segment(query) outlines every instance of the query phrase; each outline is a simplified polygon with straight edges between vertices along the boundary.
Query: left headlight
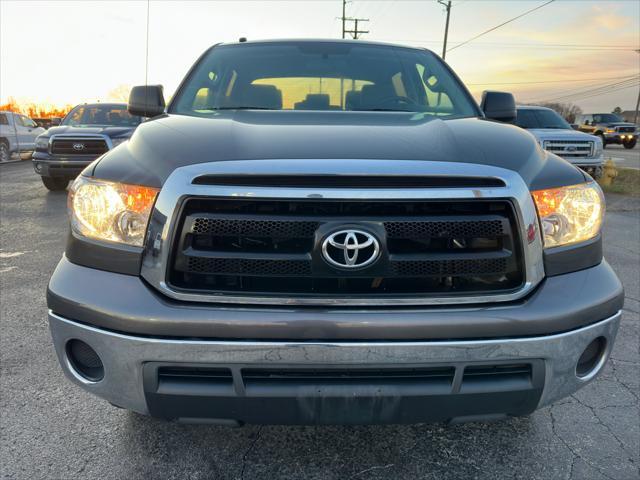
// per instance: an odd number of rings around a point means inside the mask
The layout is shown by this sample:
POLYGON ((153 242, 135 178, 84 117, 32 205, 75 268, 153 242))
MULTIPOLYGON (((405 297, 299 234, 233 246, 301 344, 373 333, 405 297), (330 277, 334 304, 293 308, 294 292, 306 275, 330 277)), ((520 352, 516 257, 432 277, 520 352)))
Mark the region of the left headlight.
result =
POLYGON ((586 183, 552 189, 533 191, 532 195, 536 205, 542 228, 543 240, 545 248, 572 244, 588 240, 596 236, 600 231, 604 215, 605 207, 603 192, 595 181, 586 183))
POLYGON ((36 149, 43 150, 48 150, 49 146, 49 138, 47 137, 40 137, 36 138, 36 149))
POLYGON ((142 246, 150 215, 159 189, 142 186, 93 179, 80 175, 74 182, 69 190, 68 207, 72 229, 81 235, 91 238, 135 246, 142 246))

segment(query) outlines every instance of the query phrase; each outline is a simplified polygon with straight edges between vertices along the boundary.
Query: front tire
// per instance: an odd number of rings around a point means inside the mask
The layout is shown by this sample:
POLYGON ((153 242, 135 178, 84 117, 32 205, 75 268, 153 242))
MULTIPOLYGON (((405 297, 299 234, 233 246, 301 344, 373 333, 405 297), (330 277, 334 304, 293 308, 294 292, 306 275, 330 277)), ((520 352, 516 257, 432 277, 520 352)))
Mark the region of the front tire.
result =
POLYGON ((64 178, 54 177, 50 177, 42 176, 41 178, 44 185, 48 190, 53 191, 62 191, 66 189, 70 179, 64 178))
POLYGON ((8 145, 3 141, 1 142, 0 143, 0 163, 9 161, 11 156, 8 145))
POLYGON ((635 146, 637 142, 637 140, 636 139, 632 140, 633 141, 623 143, 624 148, 627 149, 633 149, 635 146))
POLYGON ((601 139, 603 147, 603 149, 606 149, 607 143, 605 138, 603 134, 602 133, 598 133, 597 136, 601 139))

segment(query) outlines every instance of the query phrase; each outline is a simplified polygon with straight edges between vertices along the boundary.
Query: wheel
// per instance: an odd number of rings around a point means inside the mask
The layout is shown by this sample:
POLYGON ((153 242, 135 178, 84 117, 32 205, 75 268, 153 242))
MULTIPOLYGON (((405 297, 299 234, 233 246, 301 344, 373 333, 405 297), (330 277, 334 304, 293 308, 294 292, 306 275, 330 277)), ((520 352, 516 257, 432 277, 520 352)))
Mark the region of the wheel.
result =
POLYGON ((607 144, 604 135, 602 133, 598 133, 597 135, 601 140, 603 145, 603 149, 605 149, 607 144))
POLYGON ((68 178, 50 177, 42 176, 41 178, 44 185, 48 190, 53 191, 61 191, 65 190, 69 182, 68 178))
POLYGON ((637 140, 635 139, 629 142, 624 142, 623 145, 625 149, 633 149, 635 146, 637 142, 637 140))
POLYGON ((9 161, 11 156, 10 154, 8 145, 3 141, 1 142, 0 143, 0 162, 5 162, 9 161))

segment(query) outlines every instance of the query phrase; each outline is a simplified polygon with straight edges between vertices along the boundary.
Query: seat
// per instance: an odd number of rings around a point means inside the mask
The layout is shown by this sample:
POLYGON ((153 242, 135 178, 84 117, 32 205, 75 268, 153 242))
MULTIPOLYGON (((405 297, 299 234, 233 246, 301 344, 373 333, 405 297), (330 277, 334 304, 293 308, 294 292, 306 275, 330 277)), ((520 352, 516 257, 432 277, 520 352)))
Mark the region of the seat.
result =
POLYGON ((361 94, 360 109, 382 108, 381 104, 383 101, 396 96, 391 89, 383 85, 366 85, 362 87, 361 94))
POLYGON ((360 108, 361 102, 361 91, 352 90, 347 92, 345 98, 345 110, 356 110, 360 108))
POLYGON ((235 106, 246 107, 250 107, 279 110, 282 109, 282 92, 273 85, 258 85, 252 84, 246 86, 234 102, 235 106))
POLYGON ((299 110, 330 110, 330 96, 327 94, 308 94, 303 102, 298 102, 294 105, 294 109, 299 110))

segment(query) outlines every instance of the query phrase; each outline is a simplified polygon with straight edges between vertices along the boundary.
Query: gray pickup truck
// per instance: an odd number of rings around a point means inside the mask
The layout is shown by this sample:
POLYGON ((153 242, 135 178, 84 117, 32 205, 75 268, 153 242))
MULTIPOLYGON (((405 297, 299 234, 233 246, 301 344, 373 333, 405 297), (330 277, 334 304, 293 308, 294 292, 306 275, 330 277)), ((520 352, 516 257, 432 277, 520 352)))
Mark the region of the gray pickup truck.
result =
POLYGON ((189 72, 167 107, 160 86, 134 87, 128 107, 131 114, 148 117, 125 144, 102 155, 76 178, 69 192, 70 230, 66 251, 50 280, 47 294, 51 335, 63 370, 75 384, 119 407, 166 419, 234 425, 245 423, 296 424, 350 424, 485 420, 528 414, 576 391, 598 376, 611 351, 621 318, 623 286, 602 256, 603 194, 586 173, 544 149, 528 132, 510 124, 517 114, 512 94, 485 91, 480 108, 450 68, 428 50, 357 41, 290 40, 220 44, 206 51, 189 72))
POLYGON ((46 130, 40 127, 31 119, 22 114, 6 111, 0 111, 0 163, 9 161, 14 154, 20 155, 31 152, 35 149, 35 139, 46 130))
POLYGON ((125 104, 111 103, 98 103, 94 104, 82 104, 75 107, 68 113, 58 126, 53 126, 35 140, 35 150, 32 156, 34 171, 40 176, 44 186, 50 191, 61 191, 66 189, 69 183, 86 167, 105 152, 127 141, 142 119, 129 114, 125 104))

